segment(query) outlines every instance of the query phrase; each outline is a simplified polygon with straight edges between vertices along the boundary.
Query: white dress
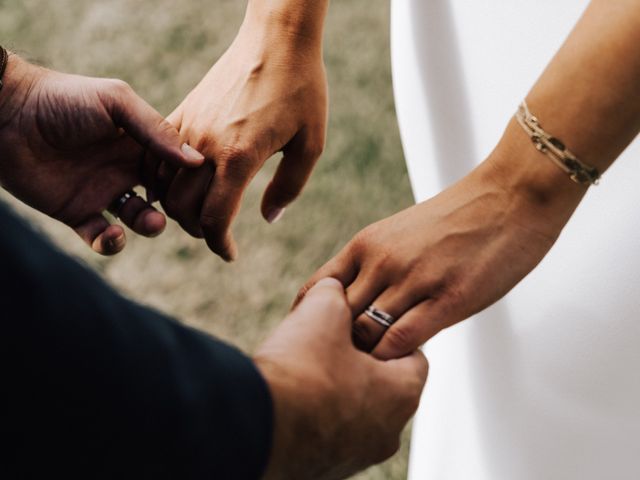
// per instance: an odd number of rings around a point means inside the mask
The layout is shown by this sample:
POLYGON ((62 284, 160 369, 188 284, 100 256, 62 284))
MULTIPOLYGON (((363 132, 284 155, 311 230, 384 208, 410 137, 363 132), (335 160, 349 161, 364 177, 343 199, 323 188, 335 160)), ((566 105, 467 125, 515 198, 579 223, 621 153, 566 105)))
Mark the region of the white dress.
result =
MULTIPOLYGON (((640 167, 640 142, 634 142, 604 176, 601 185, 592 189, 543 263, 500 302, 483 313, 438 335, 426 347, 431 366, 430 377, 414 427, 409 476, 413 480, 640 480, 640 167)), ((422 201, 459 179, 489 154, 518 105, 570 31, 589 2, 585 0, 392 0, 392 50, 396 104, 404 149, 416 200, 422 201)))

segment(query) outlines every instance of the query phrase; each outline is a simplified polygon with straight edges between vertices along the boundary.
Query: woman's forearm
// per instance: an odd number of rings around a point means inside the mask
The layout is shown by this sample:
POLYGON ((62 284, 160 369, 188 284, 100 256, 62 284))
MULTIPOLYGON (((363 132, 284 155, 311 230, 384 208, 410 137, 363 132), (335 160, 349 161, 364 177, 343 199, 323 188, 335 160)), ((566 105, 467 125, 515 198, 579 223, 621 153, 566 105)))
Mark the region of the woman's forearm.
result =
POLYGON ((283 39, 291 40, 307 47, 321 50, 324 24, 330 0, 249 0, 244 25, 253 28, 272 28, 280 34, 283 39))
MULTIPOLYGON (((640 3, 635 0, 594 0, 564 44, 536 83, 527 97, 528 105, 545 130, 562 141, 582 161, 604 172, 640 131, 640 57, 640 3)), ((567 175, 535 149, 529 138, 514 119, 509 125, 492 158, 503 183, 559 214, 558 221, 565 221, 580 201, 586 188, 570 181, 567 175)))

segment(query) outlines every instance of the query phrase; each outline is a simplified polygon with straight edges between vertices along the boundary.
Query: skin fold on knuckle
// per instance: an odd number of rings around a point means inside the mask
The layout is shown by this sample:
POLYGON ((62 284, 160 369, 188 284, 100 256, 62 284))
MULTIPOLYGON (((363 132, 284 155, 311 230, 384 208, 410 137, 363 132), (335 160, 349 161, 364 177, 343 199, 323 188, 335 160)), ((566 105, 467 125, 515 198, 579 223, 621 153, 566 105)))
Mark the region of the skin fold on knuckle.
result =
POLYGON ((374 261, 379 267, 383 268, 392 267, 397 261, 397 252, 394 244, 389 244, 383 240, 383 236, 384 230, 373 224, 359 232, 352 241, 351 245, 352 249, 357 255, 364 256, 374 261))
POLYGON ((186 142, 209 159, 213 157, 213 151, 216 144, 214 135, 210 132, 201 130, 200 128, 182 123, 180 127, 180 134, 184 141, 186 142))
POLYGON ((355 235, 349 244, 349 247, 351 251, 360 253, 364 253, 369 247, 373 242, 373 237, 372 232, 369 228, 362 230, 355 235))
POLYGON ((207 235, 207 237, 217 238, 222 237, 226 234, 229 221, 229 216, 227 212, 215 210, 213 211, 209 210, 200 214, 199 221, 201 228, 207 235))
POLYGON ((385 352, 393 352, 393 355, 399 357, 410 353, 419 346, 418 328, 414 323, 396 324, 385 332, 383 339, 385 347, 385 352))
POLYGON ((257 162, 257 157, 255 153, 251 152, 251 149, 240 146, 225 146, 217 156, 217 168, 222 176, 234 185, 246 183, 254 170, 254 166, 257 162))
POLYGON ((110 83, 112 87, 115 92, 124 93, 129 93, 132 91, 132 87, 125 81, 120 79, 109 79, 110 83))
POLYGON ((118 79, 103 79, 94 84, 96 94, 99 100, 104 106, 116 122, 119 122, 123 115, 126 109, 126 101, 129 97, 130 93, 130 88, 126 82, 118 79))
POLYGON ((474 313, 479 309, 467 307, 469 301, 469 297, 464 288, 457 284, 451 284, 443 288, 438 298, 437 305, 433 307, 437 309, 438 315, 432 316, 437 323, 438 331, 451 326, 474 313))
POLYGON ((354 321, 352 328, 352 337, 354 345, 360 349, 367 352, 371 351, 382 337, 375 332, 369 323, 365 320, 359 318, 354 321))
POLYGON ((106 90, 111 98, 115 105, 119 106, 119 109, 123 111, 130 107, 124 102, 128 102, 135 93, 130 85, 126 82, 120 79, 110 79, 108 81, 106 90))
POLYGON ((155 132, 156 131, 158 135, 158 141, 161 143, 167 143, 167 146, 170 147, 178 146, 180 143, 180 135, 177 129, 173 125, 163 118, 160 115, 157 120, 155 132))

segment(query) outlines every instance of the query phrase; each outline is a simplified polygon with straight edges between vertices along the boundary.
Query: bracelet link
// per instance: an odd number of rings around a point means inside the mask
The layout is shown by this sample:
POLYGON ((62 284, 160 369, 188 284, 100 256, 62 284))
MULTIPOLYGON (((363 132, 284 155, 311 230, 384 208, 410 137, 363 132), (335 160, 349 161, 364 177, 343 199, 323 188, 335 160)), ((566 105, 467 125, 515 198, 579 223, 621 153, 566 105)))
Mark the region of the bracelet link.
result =
POLYGON ((4 75, 8 62, 8 58, 9 56, 7 51, 4 47, 0 46, 0 91, 1 91, 4 85, 2 79, 4 75))
POLYGON ((546 155, 575 182, 584 185, 596 185, 599 183, 600 175, 599 171, 594 167, 586 164, 579 160, 566 146, 561 140, 548 134, 541 126, 538 118, 531 114, 525 100, 519 107, 515 115, 518 122, 529 136, 536 149, 540 152, 546 155))

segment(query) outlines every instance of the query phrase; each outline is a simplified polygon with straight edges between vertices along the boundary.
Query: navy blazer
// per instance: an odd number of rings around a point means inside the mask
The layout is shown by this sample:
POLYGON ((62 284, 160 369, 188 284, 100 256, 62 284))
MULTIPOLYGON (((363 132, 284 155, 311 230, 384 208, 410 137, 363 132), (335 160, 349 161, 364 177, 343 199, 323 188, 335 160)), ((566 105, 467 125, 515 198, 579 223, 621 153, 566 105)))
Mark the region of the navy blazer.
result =
POLYGON ((259 479, 267 463, 272 437, 273 409, 268 387, 252 361, 234 348, 149 309, 126 300, 105 284, 98 276, 60 252, 0 204, 0 432, 5 446, 0 451, 0 478, 166 479, 259 479))

